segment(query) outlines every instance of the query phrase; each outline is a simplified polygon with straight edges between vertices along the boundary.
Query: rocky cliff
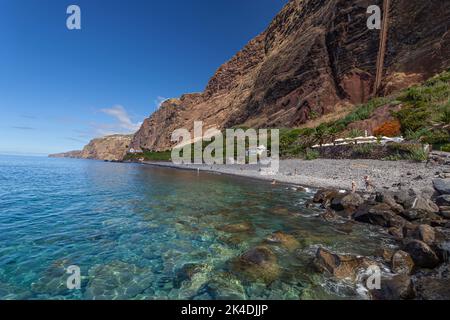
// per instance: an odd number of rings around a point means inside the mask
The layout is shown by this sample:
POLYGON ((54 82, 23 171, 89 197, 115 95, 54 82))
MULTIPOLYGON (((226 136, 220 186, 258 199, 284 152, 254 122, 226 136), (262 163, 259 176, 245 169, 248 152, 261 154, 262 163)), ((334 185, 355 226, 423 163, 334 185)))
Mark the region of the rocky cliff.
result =
POLYGON ((121 161, 129 149, 132 139, 133 135, 113 135, 100 138, 93 139, 80 151, 73 151, 65 153, 50 155, 50 157, 60 158, 63 157, 74 158, 91 159, 111 161, 121 161))
MULTIPOLYGON (((150 118, 146 119, 130 145, 136 149, 142 148, 156 151, 167 150, 173 145, 170 141, 171 132, 178 128, 193 128, 193 121, 203 121, 206 128, 213 127, 221 129, 239 125, 255 127, 297 127, 320 117, 368 100, 373 93, 380 39, 380 31, 367 29, 367 7, 375 4, 382 7, 382 0, 291 0, 274 19, 267 29, 252 40, 229 61, 222 65, 208 83, 204 92, 184 95, 177 99, 169 99, 150 118)), ((450 66, 450 35, 449 31, 450 11, 450 2, 439 0, 392 0, 389 10, 390 15, 383 75, 379 94, 385 94, 420 81, 450 66)))
POLYGON ((62 153, 52 154, 49 155, 50 158, 81 158, 82 151, 80 150, 73 150, 75 151, 70 151, 62 153))

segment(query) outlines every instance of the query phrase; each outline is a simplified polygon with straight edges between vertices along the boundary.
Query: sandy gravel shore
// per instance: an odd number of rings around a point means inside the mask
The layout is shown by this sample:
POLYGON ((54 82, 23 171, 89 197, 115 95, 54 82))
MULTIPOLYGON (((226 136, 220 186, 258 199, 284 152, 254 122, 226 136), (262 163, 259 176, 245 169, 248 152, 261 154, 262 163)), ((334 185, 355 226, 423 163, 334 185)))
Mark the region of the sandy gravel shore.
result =
POLYGON ((356 181, 358 190, 364 190, 363 176, 368 175, 378 189, 398 190, 400 188, 411 188, 419 191, 432 188, 432 180, 445 172, 450 173, 450 165, 435 165, 406 161, 355 160, 338 160, 320 159, 309 161, 295 159, 293 160, 280 160, 280 170, 274 175, 262 175, 259 166, 253 165, 177 165, 165 162, 143 162, 146 164, 177 168, 212 172, 275 181, 317 188, 328 187, 350 190, 352 181, 356 181))

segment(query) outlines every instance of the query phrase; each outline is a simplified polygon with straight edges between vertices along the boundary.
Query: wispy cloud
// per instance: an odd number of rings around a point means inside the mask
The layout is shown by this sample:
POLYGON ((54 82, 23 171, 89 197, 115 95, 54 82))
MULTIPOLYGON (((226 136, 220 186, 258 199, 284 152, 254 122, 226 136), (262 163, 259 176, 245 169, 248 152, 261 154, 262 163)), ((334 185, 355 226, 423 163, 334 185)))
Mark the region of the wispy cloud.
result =
POLYGON ((120 129, 125 130, 131 133, 137 131, 140 127, 142 123, 142 122, 133 123, 130 117, 124 107, 120 105, 117 105, 110 108, 101 109, 100 111, 106 114, 115 118, 119 122, 115 125, 120 129))
POLYGON ((64 139, 79 143, 83 143, 83 144, 87 143, 87 141, 71 137, 67 137, 64 139))
POLYGON ((163 102, 167 100, 167 98, 160 96, 158 96, 154 101, 156 107, 158 110, 161 106, 163 102))
POLYGON ((37 116, 28 114, 23 114, 19 116, 22 118, 34 120, 37 119, 37 116))
POLYGON ((15 129, 20 130, 37 130, 36 128, 25 126, 14 126, 11 128, 15 129))
MULTIPOLYGON (((99 109, 99 111, 113 118, 115 120, 111 123, 106 123, 92 122, 88 125, 91 127, 91 135, 98 136, 103 136, 115 134, 130 134, 136 132, 141 126, 142 122, 133 122, 133 121, 127 111, 122 105, 117 105, 110 108, 99 109)), ((87 132, 78 131, 80 137, 83 135, 87 135, 87 132)))

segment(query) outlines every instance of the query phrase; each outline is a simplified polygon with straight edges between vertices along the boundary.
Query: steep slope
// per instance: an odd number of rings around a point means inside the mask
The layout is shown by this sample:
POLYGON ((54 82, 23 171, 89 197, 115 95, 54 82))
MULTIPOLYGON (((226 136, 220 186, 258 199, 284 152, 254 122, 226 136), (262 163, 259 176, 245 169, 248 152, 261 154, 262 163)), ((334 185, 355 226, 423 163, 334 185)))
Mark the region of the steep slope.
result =
POLYGON ((70 158, 95 159, 96 160, 117 161, 121 161, 129 150, 133 135, 123 135, 117 134, 94 139, 89 142, 81 151, 73 151, 64 153, 49 155, 49 157, 57 158, 61 158, 65 157, 70 158))
MULTIPOLYGON (((213 127, 221 129, 239 125, 255 127, 295 127, 348 105, 366 102, 371 96, 375 78, 380 31, 367 29, 367 6, 375 4, 382 6, 382 0, 291 0, 275 18, 267 29, 252 40, 228 62, 221 66, 210 80, 203 93, 184 95, 178 99, 169 99, 145 122, 133 138, 132 148, 158 151, 167 150, 173 145, 170 141, 171 132, 178 128, 192 129, 194 121, 203 121, 206 128, 213 127)), ((444 69, 450 65, 450 36, 448 22, 450 18, 450 1, 395 0, 391 2, 387 46, 380 93, 385 94, 423 80, 444 69)))
POLYGON ((52 154, 49 155, 50 158, 81 158, 82 151, 80 150, 73 150, 75 151, 70 151, 62 153, 52 154))

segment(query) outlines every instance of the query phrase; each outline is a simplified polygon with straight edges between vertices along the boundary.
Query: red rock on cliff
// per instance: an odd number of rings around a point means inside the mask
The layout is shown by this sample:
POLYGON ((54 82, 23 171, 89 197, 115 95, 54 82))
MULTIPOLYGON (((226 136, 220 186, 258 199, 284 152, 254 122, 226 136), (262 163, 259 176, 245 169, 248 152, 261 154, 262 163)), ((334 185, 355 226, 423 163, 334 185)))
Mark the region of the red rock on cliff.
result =
MULTIPOLYGON (((171 132, 178 128, 193 128, 193 121, 203 121, 206 127, 227 128, 237 125, 256 127, 295 127, 306 123, 314 116, 327 114, 348 103, 355 104, 367 101, 373 92, 380 31, 368 29, 366 23, 369 16, 366 12, 369 5, 382 5, 382 0, 291 0, 274 19, 267 29, 252 40, 229 61, 222 65, 211 79, 203 93, 184 95, 178 99, 167 100, 150 118, 146 119, 132 140, 132 147, 136 149, 143 148, 158 151, 170 149, 173 145, 170 141, 171 132)), ((434 0, 391 0, 389 25, 381 93, 388 93, 420 81, 450 66, 450 1, 434 0)))

